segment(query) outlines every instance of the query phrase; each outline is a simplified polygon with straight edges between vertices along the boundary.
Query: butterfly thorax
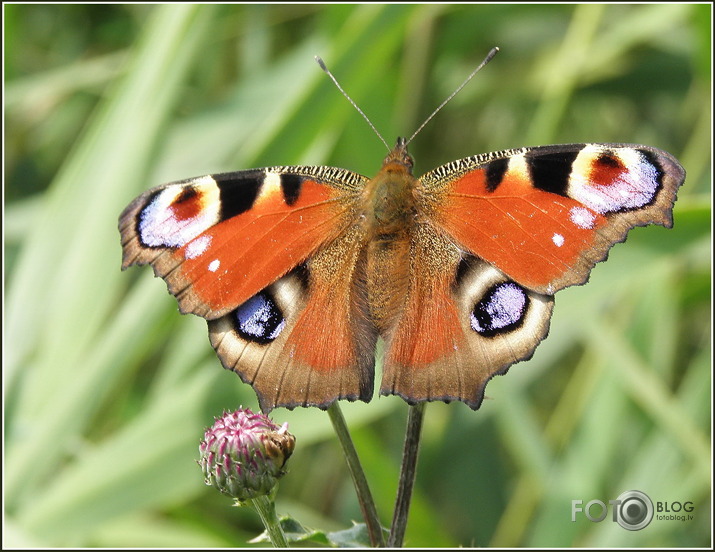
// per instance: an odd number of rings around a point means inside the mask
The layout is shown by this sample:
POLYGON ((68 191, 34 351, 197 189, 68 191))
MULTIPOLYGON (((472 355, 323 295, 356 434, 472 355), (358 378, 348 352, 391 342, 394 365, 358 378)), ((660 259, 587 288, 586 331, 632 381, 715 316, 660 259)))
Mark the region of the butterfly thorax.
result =
POLYGON ((374 178, 369 181, 363 193, 363 204, 368 234, 374 238, 403 234, 408 231, 414 216, 415 209, 413 193, 415 186, 416 180, 412 174, 413 161, 407 150, 404 138, 398 138, 396 145, 385 158, 381 169, 374 178))

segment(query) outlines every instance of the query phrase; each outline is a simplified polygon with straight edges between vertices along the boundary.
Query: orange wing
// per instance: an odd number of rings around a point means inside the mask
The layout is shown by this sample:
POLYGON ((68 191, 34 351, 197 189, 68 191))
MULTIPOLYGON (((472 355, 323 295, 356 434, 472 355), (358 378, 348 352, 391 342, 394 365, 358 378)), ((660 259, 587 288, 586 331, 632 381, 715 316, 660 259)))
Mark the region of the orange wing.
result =
POLYGON ((485 260, 525 287, 541 293, 552 294, 566 286, 585 283, 593 266, 604 258, 613 244, 624 240, 632 227, 650 224, 672 227, 672 209, 678 187, 684 182, 685 171, 667 152, 645 146, 613 144, 579 144, 528 148, 466 158, 436 169, 420 179, 422 193, 436 222, 466 251, 485 260))
POLYGON ((227 315, 209 322, 210 339, 225 367, 235 371, 256 390, 262 409, 267 411, 277 406, 317 406, 325 408, 337 399, 361 400, 368 402, 372 396, 374 376, 374 356, 377 333, 369 318, 366 300, 361 284, 365 238, 359 225, 355 225, 334 241, 322 248, 303 265, 282 278, 227 315))
POLYGON ((177 297, 181 310, 208 318, 210 339, 224 366, 254 386, 264 411, 279 406, 315 405, 324 407, 338 398, 369 400, 372 393, 374 350, 377 333, 369 321, 359 284, 360 261, 366 238, 361 231, 356 207, 366 179, 352 172, 328 167, 277 167, 202 177, 170 184, 151 190, 134 200, 121 215, 119 224, 124 250, 123 269, 134 264, 151 264, 156 274, 165 279, 170 292, 177 297))
POLYGON ((393 327, 386 333, 386 345, 381 394, 396 394, 411 402, 427 400, 461 400, 475 410, 480 407, 487 382, 496 374, 504 374, 511 364, 531 357, 536 346, 547 335, 553 303, 553 297, 536 293, 518 285, 489 264, 462 251, 437 228, 427 223, 418 226, 411 242, 410 261, 411 274, 404 308, 393 327))
POLYGON ((353 222, 351 208, 366 178, 353 173, 327 167, 275 167, 202 177, 165 185, 148 191, 133 201, 121 215, 119 225, 124 251, 123 268, 136 264, 152 264, 156 274, 164 278, 171 293, 176 296, 182 311, 213 319, 226 314, 303 262, 320 247, 339 236, 353 222))
POLYGON ((570 145, 506 151, 463 159, 438 168, 419 179, 415 195, 419 222, 410 246, 410 279, 404 308, 386 335, 387 347, 381 393, 399 395, 411 402, 423 400, 460 400, 478 409, 488 380, 496 374, 504 374, 511 364, 529 358, 548 331, 554 293, 565 286, 584 283, 596 262, 603 260, 612 244, 624 240, 631 227, 653 223, 670 226, 677 188, 684 182, 685 171, 668 153, 644 146, 614 145, 570 145))

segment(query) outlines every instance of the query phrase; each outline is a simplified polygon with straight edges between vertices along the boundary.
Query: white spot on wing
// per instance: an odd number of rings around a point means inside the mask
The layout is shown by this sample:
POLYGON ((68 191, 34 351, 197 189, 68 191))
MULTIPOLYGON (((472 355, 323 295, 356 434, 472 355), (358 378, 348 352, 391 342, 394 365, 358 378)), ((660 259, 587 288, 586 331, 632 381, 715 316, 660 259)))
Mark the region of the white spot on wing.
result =
POLYGON ((564 244, 565 240, 563 235, 556 233, 554 233, 553 237, 552 235, 552 240, 554 244, 558 247, 560 247, 564 244))
POLYGON ((591 229, 594 227, 595 219, 595 214, 589 210, 583 207, 574 207, 569 211, 570 219, 578 228, 585 229, 591 229))
POLYGON ((211 244, 212 238, 210 235, 204 235, 199 237, 188 243, 185 249, 185 255, 184 255, 186 259, 192 259, 197 257, 204 253, 211 244))
POLYGON ((208 270, 212 272, 216 272, 218 269, 220 265, 220 261, 218 259, 214 259, 208 266, 208 270))

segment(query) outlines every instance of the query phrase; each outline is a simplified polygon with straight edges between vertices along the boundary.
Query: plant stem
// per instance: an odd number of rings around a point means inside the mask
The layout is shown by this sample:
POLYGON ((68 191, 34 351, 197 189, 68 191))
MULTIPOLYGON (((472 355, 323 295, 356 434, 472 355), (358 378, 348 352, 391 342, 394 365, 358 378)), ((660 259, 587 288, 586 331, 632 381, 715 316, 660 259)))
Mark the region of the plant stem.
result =
POLYGON ((267 495, 263 495, 246 501, 254 506, 262 520, 264 526, 274 548, 288 548, 289 546, 276 514, 274 500, 267 495))
POLYGON ((388 548, 397 548, 402 547, 408 516, 412 492, 416 474, 416 469, 422 425, 426 405, 425 401, 410 406, 409 410, 398 490, 392 524, 387 544, 388 548))
POLYGON ((327 410, 343 450, 355 487, 362 513, 365 520, 372 547, 383 547, 384 543, 382 527, 377 512, 368 484, 341 410, 336 400, 327 410))

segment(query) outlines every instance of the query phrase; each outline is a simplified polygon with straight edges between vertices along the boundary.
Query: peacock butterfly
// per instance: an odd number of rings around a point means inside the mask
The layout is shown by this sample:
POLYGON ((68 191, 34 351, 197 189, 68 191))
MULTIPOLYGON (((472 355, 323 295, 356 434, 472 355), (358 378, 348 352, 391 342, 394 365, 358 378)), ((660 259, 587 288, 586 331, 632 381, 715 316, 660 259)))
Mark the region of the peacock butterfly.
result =
POLYGON ((150 263, 178 301, 181 312, 197 314, 208 321, 210 340, 223 365, 254 387, 264 412, 276 407, 317 406, 325 409, 337 399, 370 401, 373 391, 375 354, 378 336, 385 342, 381 395, 397 394, 409 402, 461 400, 475 410, 481 405, 487 381, 513 364, 529 358, 548 331, 556 291, 586 282, 593 266, 634 227, 652 224, 672 227, 672 206, 686 173, 676 159, 664 151, 649 146, 625 144, 575 144, 520 148, 474 156, 450 162, 415 179, 406 140, 400 137, 373 179, 343 169, 325 166, 278 166, 197 177, 153 188, 132 201, 119 217, 124 268, 150 263))

